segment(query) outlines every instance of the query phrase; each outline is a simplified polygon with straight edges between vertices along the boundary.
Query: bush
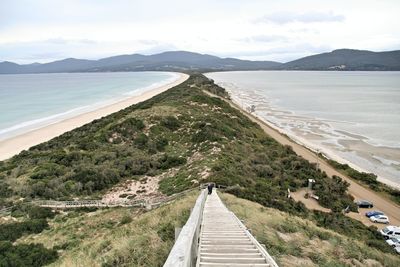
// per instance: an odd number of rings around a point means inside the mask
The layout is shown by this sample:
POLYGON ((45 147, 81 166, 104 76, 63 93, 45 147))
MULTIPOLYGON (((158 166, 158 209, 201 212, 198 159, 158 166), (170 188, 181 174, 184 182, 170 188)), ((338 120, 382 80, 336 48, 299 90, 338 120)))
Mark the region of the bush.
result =
POLYGON ((168 144, 168 140, 165 138, 159 138, 161 139, 157 139, 156 142, 156 149, 159 151, 164 151, 165 148, 168 144))
POLYGON ((175 237, 175 229, 171 222, 165 224, 161 224, 159 229, 157 232, 158 236, 160 237, 162 241, 173 241, 175 237))
POLYGON ((161 121, 161 125, 167 128, 172 131, 176 131, 181 126, 181 122, 176 118, 173 116, 166 116, 168 117, 164 117, 161 121))
POLYGON ((9 186, 8 184, 2 181, 0 181, 0 197, 5 197, 3 198, 10 197, 12 195, 13 191, 9 186))
POLYGON ((186 159, 182 157, 172 156, 173 155, 164 154, 159 160, 161 170, 162 169, 167 169, 181 165, 185 163, 186 163, 186 159))
POLYGON ((134 140, 134 144, 140 149, 142 149, 146 148, 147 142, 148 144, 149 139, 146 134, 140 133, 134 140))
POLYGON ((64 170, 63 167, 57 164, 53 163, 44 163, 44 164, 37 167, 31 175, 30 178, 33 179, 42 179, 46 178, 49 179, 54 178, 60 176, 64 174, 64 170))
POLYGON ((53 262, 58 258, 57 251, 51 249, 47 249, 41 244, 20 244, 14 245, 10 242, 4 241, 0 241, 0 266, 21 267, 29 266, 34 267, 47 265, 53 262))
POLYGON ((41 232, 49 226, 46 220, 44 219, 34 219, 24 222, 19 222, 6 224, 2 224, 0 228, 0 240, 9 241, 14 241, 16 240, 25 234, 36 234, 41 232))
POLYGON ((132 222, 132 217, 128 215, 124 215, 121 219, 120 224, 121 225, 127 224, 131 222, 132 222))
POLYGON ((33 205, 26 203, 21 203, 17 205, 15 205, 12 209, 12 216, 15 217, 21 217, 25 216, 30 218, 31 219, 40 219, 53 218, 57 214, 54 212, 49 208, 41 207, 33 205))

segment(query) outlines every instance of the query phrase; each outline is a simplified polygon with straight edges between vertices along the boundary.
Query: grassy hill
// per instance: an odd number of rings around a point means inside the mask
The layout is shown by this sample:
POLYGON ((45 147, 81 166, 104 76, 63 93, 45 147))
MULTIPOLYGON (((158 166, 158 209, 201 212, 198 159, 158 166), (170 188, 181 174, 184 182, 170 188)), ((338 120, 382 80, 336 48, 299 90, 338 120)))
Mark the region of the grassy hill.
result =
MULTIPOLYGON (((198 193, 192 193, 158 209, 147 212, 142 210, 125 208, 96 210, 92 211, 70 211, 65 214, 58 214, 55 218, 50 220, 50 228, 39 234, 31 234, 18 240, 17 245, 36 243, 41 243, 49 249, 56 248, 60 257, 49 266, 162 266, 173 244, 175 227, 181 227, 187 219, 198 193)), ((400 260, 398 256, 385 253, 362 242, 331 230, 320 227, 312 221, 271 208, 267 208, 257 203, 235 197, 229 194, 221 194, 222 200, 247 226, 261 243, 265 244, 269 252, 282 267, 303 266, 399 266, 400 260)))
POLYGON ((140 209, 127 208, 107 209, 88 211, 70 211, 66 214, 60 214, 50 221, 51 227, 39 234, 26 236, 18 240, 18 244, 40 243, 49 249, 56 248, 59 253, 59 258, 49 266, 101 266, 105 267, 112 266, 162 266, 165 261, 174 242, 175 236, 175 227, 182 227, 188 218, 197 197, 197 191, 163 207, 147 212, 140 209))
POLYGON ((276 209, 268 208, 253 202, 235 197, 229 194, 222 194, 221 198, 230 210, 232 210, 246 225, 260 242, 266 245, 268 252, 276 258, 277 262, 281 267, 290 266, 398 266, 400 263, 400 257, 383 253, 376 249, 370 247, 364 243, 357 240, 331 230, 326 229, 317 225, 314 221, 291 215, 276 209))
MULTIPOLYGON (((205 91, 209 91, 224 97, 228 97, 225 91, 202 75, 192 75, 187 81, 149 100, 95 121, 23 152, 6 161, 0 162, 0 207, 18 204, 13 213, 19 222, 3 221, 0 228, 0 242, 5 242, 11 258, 18 254, 22 244, 36 242, 37 249, 49 257, 48 261, 67 265, 77 258, 85 256, 89 264, 109 266, 116 265, 145 266, 145 261, 154 262, 154 266, 160 266, 161 258, 152 258, 151 254, 161 247, 165 257, 171 242, 156 244, 165 231, 170 234, 171 225, 158 229, 164 223, 159 219, 152 222, 148 240, 140 234, 151 220, 147 214, 162 214, 162 209, 150 212, 122 209, 108 210, 86 213, 82 211, 56 215, 42 209, 40 218, 32 218, 31 209, 25 202, 32 199, 51 199, 98 198, 115 186, 129 180, 146 181, 146 177, 159 178, 159 192, 168 195, 196 186, 200 183, 210 181, 232 186, 229 193, 279 211, 287 217, 296 217, 298 221, 310 222, 317 227, 327 229, 335 235, 346 236, 349 240, 375 253, 374 259, 378 261, 386 257, 393 259, 393 251, 378 234, 375 227, 368 228, 359 222, 345 216, 340 211, 349 205, 354 211, 353 198, 346 192, 348 184, 339 177, 329 178, 312 164, 295 154, 290 146, 283 146, 265 134, 261 128, 221 99, 209 96, 205 91), (287 190, 295 191, 305 186, 309 177, 316 180, 316 194, 321 196, 319 203, 333 212, 327 213, 308 210, 303 204, 287 198, 287 190), (109 233, 117 240, 101 245, 105 236, 109 233), (10 236, 10 229, 18 229, 18 235, 10 236), (100 261, 97 256, 104 252, 105 256, 100 261), (132 221, 124 215, 137 218, 132 221), (54 256, 54 252, 58 252, 58 260, 54 256), (81 250, 85 251, 85 255, 79 254, 81 250)), ((269 245, 269 249, 280 253, 287 247, 290 251, 291 243, 276 240, 269 245)), ((188 217, 184 212, 170 219, 172 226, 181 223, 188 217)), ((349 257, 360 261, 361 253, 349 257)), ((302 253, 301 257, 319 257, 302 253)), ((262 215, 264 210, 257 206, 260 213, 254 216, 262 215)), ((185 210, 191 205, 188 200, 185 210)), ((179 207, 171 206, 172 211, 179 207)))

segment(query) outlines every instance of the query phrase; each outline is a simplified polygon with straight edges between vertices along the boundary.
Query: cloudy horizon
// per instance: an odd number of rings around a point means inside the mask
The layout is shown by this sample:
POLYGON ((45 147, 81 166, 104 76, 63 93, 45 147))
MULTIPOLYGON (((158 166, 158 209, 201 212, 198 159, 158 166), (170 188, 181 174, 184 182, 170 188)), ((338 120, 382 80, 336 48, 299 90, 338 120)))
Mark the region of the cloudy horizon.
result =
POLYGON ((46 62, 68 58, 96 59, 123 54, 151 54, 174 50, 183 50, 220 56, 254 60, 269 60, 285 62, 305 56, 345 48, 379 51, 399 50, 400 46, 400 21, 397 16, 400 12, 400 1, 390 0, 382 1, 370 0, 362 1, 356 0, 348 1, 340 0, 332 2, 312 0, 300 1, 291 0, 275 1, 252 1, 226 0, 216 1, 206 0, 201 2, 193 1, 172 0, 168 1, 86 0, 53 1, 49 0, 2 0, 0 4, 0 61, 10 61, 20 63, 46 62))

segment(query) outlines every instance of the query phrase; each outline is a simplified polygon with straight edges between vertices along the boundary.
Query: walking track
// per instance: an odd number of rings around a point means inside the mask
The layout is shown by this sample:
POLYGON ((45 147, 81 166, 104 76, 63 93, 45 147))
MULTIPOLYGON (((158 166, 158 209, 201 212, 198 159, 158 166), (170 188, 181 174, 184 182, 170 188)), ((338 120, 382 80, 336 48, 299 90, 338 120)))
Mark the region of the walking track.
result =
POLYGON ((201 226, 200 240, 197 259, 197 267, 223 267, 227 266, 234 267, 258 267, 277 266, 274 261, 260 244, 255 239, 250 233, 239 219, 231 212, 224 205, 215 191, 207 197, 204 208, 201 226))

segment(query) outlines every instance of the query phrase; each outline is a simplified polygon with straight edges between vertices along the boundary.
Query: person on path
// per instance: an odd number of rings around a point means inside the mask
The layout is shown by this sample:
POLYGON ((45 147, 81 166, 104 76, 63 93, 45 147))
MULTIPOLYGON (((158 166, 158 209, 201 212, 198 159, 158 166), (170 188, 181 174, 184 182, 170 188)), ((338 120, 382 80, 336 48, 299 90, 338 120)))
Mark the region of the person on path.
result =
POLYGON ((213 184, 211 183, 209 183, 207 187, 208 191, 209 196, 212 192, 213 188, 213 184))

